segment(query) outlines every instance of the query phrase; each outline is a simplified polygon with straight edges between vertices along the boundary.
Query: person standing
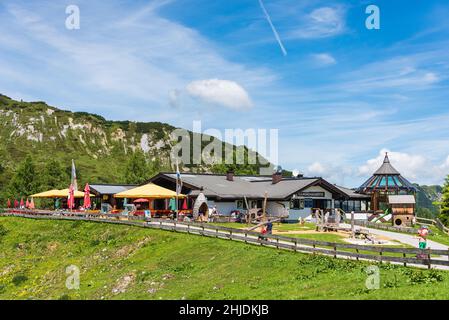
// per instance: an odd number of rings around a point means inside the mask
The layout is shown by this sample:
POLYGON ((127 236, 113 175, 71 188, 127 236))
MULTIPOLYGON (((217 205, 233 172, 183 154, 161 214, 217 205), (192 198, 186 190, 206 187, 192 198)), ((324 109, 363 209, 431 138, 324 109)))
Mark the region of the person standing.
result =
POLYGON ((271 221, 271 219, 268 219, 267 228, 267 234, 271 235, 272 234, 273 224, 271 221))

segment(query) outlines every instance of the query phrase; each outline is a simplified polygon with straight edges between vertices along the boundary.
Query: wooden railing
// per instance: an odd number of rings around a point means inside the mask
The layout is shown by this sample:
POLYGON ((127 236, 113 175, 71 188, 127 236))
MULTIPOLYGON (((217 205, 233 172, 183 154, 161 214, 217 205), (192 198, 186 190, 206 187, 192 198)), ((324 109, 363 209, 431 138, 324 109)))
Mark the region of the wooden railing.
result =
POLYGON ((440 231, 444 233, 449 234, 449 228, 448 228, 443 224, 439 218, 434 219, 430 219, 426 218, 416 217, 417 222, 419 222, 423 224, 432 225, 438 228, 440 231))
POLYGON ((313 240, 275 235, 262 235, 258 232, 194 222, 180 222, 164 219, 150 219, 139 216, 126 216, 106 214, 73 213, 67 212, 62 213, 46 212, 36 212, 27 210, 3 211, 0 216, 10 216, 34 219, 45 219, 79 221, 86 221, 117 224, 172 231, 238 241, 242 242, 298 252, 321 254, 338 258, 342 258, 383 262, 399 263, 405 266, 409 265, 416 266, 423 265, 429 268, 433 266, 442 267, 449 267, 449 250, 443 250, 408 248, 399 248, 363 245, 347 244, 313 240))
POLYGON ((361 226, 389 231, 396 232, 400 232, 413 234, 417 234, 417 230, 413 228, 408 227, 404 227, 388 225, 381 223, 366 221, 355 220, 354 223, 356 225, 361 226))

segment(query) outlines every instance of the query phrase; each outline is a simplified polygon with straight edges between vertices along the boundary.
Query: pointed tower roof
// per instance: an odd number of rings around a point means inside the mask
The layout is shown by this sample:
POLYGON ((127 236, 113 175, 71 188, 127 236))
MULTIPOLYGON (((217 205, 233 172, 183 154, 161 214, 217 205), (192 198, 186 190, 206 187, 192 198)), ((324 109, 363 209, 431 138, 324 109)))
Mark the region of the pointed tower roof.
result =
POLYGON ((399 191, 416 192, 415 186, 402 176, 391 164, 387 152, 386 154, 383 163, 379 169, 364 183, 357 189, 357 193, 367 194, 371 194, 377 191, 392 192, 399 191))
POLYGON ((388 152, 387 151, 383 162, 383 163, 379 169, 373 174, 375 175, 400 175, 400 174, 391 164, 388 156, 388 152))

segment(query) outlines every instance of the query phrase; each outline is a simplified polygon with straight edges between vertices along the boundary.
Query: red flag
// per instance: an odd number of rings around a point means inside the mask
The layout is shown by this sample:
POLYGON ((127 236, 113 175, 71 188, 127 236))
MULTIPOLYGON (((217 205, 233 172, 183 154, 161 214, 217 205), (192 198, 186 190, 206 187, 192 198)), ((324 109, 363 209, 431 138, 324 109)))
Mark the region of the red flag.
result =
POLYGON ((35 209, 34 199, 32 197, 31 200, 29 204, 29 209, 33 209, 31 210, 35 209))
POLYGON ((73 209, 75 204, 74 193, 74 186, 71 184, 69 188, 69 192, 67 204, 69 209, 73 209))
POLYGON ((11 208, 11 202, 9 198, 8 197, 7 204, 7 208, 11 208))
POLYGON ((24 203, 23 198, 22 196, 20 203, 20 208, 23 208, 24 207, 24 203))
POLYGON ((185 197, 182 205, 182 210, 187 210, 188 209, 187 204, 187 200, 185 197))
POLYGON ((83 207, 87 209, 90 208, 91 204, 90 195, 90 188, 88 183, 86 183, 84 190, 84 202, 83 207))
POLYGON ((29 208, 29 202, 28 198, 26 199, 25 208, 29 208))
POLYGON ((17 199, 15 199, 14 202, 14 208, 18 208, 19 207, 19 203, 17 199))

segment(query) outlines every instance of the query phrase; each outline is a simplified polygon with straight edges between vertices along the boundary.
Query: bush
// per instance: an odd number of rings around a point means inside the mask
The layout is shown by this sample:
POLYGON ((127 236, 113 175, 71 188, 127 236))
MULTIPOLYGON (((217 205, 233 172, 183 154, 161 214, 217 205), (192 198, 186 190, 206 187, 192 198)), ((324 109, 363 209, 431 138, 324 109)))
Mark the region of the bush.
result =
POLYGON ((4 226, 0 224, 0 238, 4 236, 8 233, 8 231, 4 226))
POLYGON ((410 270, 407 275, 409 276, 408 282, 414 285, 415 284, 427 284, 431 283, 440 282, 444 280, 442 273, 434 269, 433 269, 427 272, 410 270))
POLYGON ((20 274, 15 276, 14 276, 12 280, 12 282, 15 286, 19 286, 20 285, 28 280, 28 277, 26 275, 20 274))
POLYGON ((100 244, 100 240, 96 239, 95 240, 91 240, 90 242, 90 246, 94 247, 92 246, 98 246, 100 244))

